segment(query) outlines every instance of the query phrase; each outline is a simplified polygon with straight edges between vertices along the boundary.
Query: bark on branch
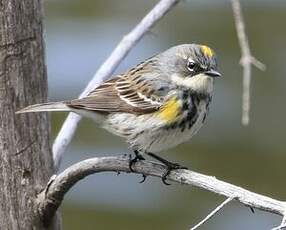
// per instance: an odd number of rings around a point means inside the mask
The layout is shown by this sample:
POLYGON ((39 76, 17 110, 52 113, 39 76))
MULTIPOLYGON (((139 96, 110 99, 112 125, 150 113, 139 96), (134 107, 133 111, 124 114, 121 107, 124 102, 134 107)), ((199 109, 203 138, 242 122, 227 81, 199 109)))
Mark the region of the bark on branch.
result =
MULTIPOLYGON (((60 205, 65 195, 75 183, 89 175, 96 173, 109 171, 118 172, 125 172, 130 173, 129 164, 129 155, 118 156, 93 158, 82 161, 68 168, 52 180, 48 185, 46 189, 39 194, 38 199, 38 209, 41 216, 45 223, 49 223, 49 222, 60 205)), ((217 179, 214 177, 188 170, 177 170, 171 172, 168 178, 171 181, 177 182, 182 184, 191 185, 201 188, 226 197, 234 199, 250 207, 277 214, 284 216, 286 208, 286 202, 277 200, 249 191, 245 189, 217 179)), ((148 161, 139 161, 134 167, 136 173, 148 176, 162 177, 166 169, 166 167, 160 164, 148 161)))

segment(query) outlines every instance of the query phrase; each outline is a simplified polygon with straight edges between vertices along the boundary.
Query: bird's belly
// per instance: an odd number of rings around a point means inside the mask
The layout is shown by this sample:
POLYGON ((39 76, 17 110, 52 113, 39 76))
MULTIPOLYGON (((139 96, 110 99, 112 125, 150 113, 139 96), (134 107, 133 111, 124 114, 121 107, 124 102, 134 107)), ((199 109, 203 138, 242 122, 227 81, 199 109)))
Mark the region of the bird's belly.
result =
POLYGON ((156 131, 151 134, 145 133, 146 137, 143 136, 143 134, 141 138, 145 141, 137 140, 142 143, 145 142, 145 145, 143 145, 144 149, 144 151, 149 152, 154 152, 154 153, 169 149, 190 140, 192 136, 196 134, 198 130, 202 127, 204 119, 205 113, 201 113, 191 127, 188 127, 184 129, 178 125, 174 126, 173 128, 167 129, 161 128, 163 129, 156 131))
POLYGON ((187 141, 190 140, 193 135, 195 135, 202 126, 205 120, 207 113, 207 109, 205 104, 199 107, 198 116, 193 120, 188 120, 183 123, 182 124, 182 120, 167 126, 162 126, 161 128, 152 130, 145 130, 141 135, 137 135, 137 137, 132 140, 132 144, 140 147, 139 149, 146 152, 154 152, 154 153, 169 149, 187 141))
POLYGON ((207 112, 205 104, 200 106, 198 110, 198 114, 195 120, 187 120, 184 124, 180 120, 172 124, 167 125, 154 116, 136 116, 132 114, 123 113, 110 116, 104 126, 108 130, 114 134, 118 135, 125 138, 129 144, 132 149, 137 150, 144 152, 152 152, 156 153, 176 146, 191 139, 191 138, 202 126, 206 116, 207 112))

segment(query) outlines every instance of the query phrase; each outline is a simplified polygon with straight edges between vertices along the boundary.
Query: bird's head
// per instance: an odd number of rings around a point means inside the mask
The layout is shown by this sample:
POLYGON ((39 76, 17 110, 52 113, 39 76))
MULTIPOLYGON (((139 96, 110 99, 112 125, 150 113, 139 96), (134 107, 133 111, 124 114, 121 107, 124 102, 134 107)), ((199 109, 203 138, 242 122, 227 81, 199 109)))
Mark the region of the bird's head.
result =
POLYGON ((217 69, 217 63, 216 56, 213 50, 207 46, 203 45, 193 44, 186 44, 173 47, 164 52, 160 56, 160 68, 170 79, 174 83, 179 86, 184 87, 199 93, 211 93, 213 86, 213 79, 221 76, 217 69))

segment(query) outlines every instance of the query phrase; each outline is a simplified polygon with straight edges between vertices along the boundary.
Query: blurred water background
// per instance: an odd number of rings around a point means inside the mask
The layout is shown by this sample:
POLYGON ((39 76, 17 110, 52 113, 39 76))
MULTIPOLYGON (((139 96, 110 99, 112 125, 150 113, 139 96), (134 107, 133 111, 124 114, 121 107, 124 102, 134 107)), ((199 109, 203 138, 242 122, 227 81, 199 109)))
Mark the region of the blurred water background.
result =
MULTIPOLYGON (((164 153, 165 157, 173 161, 180 162, 194 170, 215 176, 220 179, 242 186, 253 191, 280 199, 286 199, 285 173, 286 154, 285 139, 286 56, 286 0, 254 0, 242 1, 243 10, 251 47, 254 55, 268 66, 266 72, 253 69, 251 108, 251 123, 247 128, 240 125, 241 113, 242 69, 239 65, 240 53, 229 0, 187 0, 182 2, 165 17, 131 52, 115 72, 121 72, 150 56, 178 44, 195 42, 209 45, 215 50, 219 58, 220 69, 224 76, 216 82, 215 93, 207 123, 190 142, 164 153)), ((200 220, 224 198, 193 187, 177 185, 164 186, 158 178, 148 178, 144 184, 139 184, 140 176, 124 174, 105 173, 87 178, 75 186, 67 195, 62 210, 64 228, 68 230, 90 229, 163 229, 167 230, 188 229, 200 220)), ((122 0, 45 0, 47 61, 49 81, 49 100, 71 99, 78 96, 100 65, 109 55, 124 34, 129 32, 157 1, 122 0)), ((62 165, 63 169, 76 162, 90 157, 109 154, 126 153, 127 147, 122 140, 98 128, 90 120, 84 119, 67 151, 62 165)), ((248 208, 234 201, 201 228, 214 230, 269 229, 280 222, 280 217, 256 210, 254 215, 248 208)), ((54 138, 66 116, 65 113, 52 114, 52 129, 54 138)))

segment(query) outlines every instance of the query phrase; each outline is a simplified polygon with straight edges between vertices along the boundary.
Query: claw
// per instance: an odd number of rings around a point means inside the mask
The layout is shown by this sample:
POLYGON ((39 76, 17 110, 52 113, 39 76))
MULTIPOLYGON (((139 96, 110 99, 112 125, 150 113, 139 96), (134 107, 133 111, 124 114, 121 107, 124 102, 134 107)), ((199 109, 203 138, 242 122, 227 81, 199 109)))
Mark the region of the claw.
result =
POLYGON ((161 181, 162 179, 163 184, 167 185, 168 186, 172 184, 166 182, 167 178, 168 174, 169 176, 170 171, 166 171, 163 175, 161 181))
POLYGON ((167 176, 169 175, 172 170, 181 169, 187 169, 187 167, 182 166, 176 163, 174 163, 168 162, 170 163, 164 164, 167 166, 167 170, 165 172, 162 176, 162 182, 166 185, 172 185, 168 183, 165 181, 167 180, 167 176))
POLYGON ((138 183, 144 183, 147 177, 146 175, 142 174, 143 179, 138 183))
POLYGON ((172 185, 166 182, 167 179, 168 174, 169 175, 172 170, 181 169, 187 169, 187 167, 181 166, 181 165, 177 163, 173 163, 169 161, 168 161, 165 159, 158 156, 153 153, 146 153, 150 156, 154 158, 164 164, 167 168, 163 175, 162 176, 162 182, 166 185, 172 185))
MULTIPOLYGON (((145 160, 145 159, 141 154, 140 155, 138 151, 134 151, 135 155, 135 156, 132 160, 132 155, 130 154, 129 168, 131 172, 135 172, 133 168, 132 167, 135 163, 141 160, 145 160)), ((143 174, 142 173, 143 179, 138 183, 142 183, 146 180, 147 176, 143 174)))
POLYGON ((130 160, 129 161, 129 168, 131 172, 135 172, 134 171, 132 167, 132 165, 136 163, 137 159, 136 161, 136 157, 134 158, 133 159, 131 153, 129 156, 130 160))
POLYGON ((135 155, 135 156, 132 160, 132 155, 130 154, 129 168, 131 172, 134 172, 134 169, 132 167, 135 163, 141 160, 145 160, 145 159, 141 154, 140 155, 138 151, 134 151, 135 155))

